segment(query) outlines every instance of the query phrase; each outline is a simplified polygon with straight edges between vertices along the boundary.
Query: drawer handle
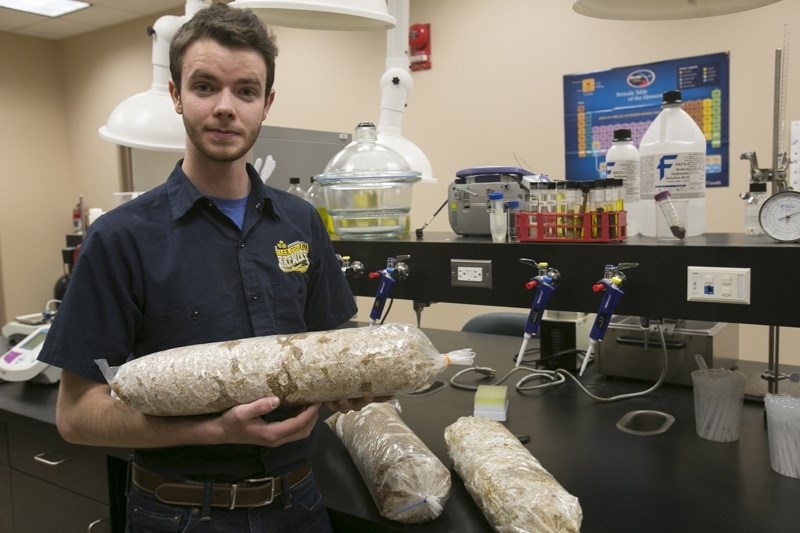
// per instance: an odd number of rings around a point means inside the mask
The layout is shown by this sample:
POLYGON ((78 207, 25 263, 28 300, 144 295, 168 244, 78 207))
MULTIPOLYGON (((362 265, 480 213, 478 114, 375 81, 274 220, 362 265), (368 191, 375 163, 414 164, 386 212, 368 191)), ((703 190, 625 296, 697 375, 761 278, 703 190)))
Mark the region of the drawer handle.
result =
POLYGON ((103 519, 99 519, 92 522, 88 525, 87 529, 87 533, 93 533, 93 531, 94 527, 102 523, 107 522, 111 519, 105 518, 103 519))
POLYGON ((69 457, 57 452, 49 451, 47 452, 43 452, 34 456, 34 460, 43 464, 50 466, 57 466, 64 463, 70 459, 69 457))

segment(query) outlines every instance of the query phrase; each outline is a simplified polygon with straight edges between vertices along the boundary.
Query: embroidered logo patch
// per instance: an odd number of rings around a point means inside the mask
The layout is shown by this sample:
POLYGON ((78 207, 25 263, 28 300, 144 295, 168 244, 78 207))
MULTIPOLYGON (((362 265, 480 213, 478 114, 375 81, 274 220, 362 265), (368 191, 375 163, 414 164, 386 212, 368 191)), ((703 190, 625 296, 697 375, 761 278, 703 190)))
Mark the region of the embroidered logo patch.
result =
POLYGON ((281 240, 275 247, 275 252, 278 260, 279 268, 284 272, 295 272, 306 273, 309 267, 309 244, 303 241, 298 241, 288 244, 281 240))

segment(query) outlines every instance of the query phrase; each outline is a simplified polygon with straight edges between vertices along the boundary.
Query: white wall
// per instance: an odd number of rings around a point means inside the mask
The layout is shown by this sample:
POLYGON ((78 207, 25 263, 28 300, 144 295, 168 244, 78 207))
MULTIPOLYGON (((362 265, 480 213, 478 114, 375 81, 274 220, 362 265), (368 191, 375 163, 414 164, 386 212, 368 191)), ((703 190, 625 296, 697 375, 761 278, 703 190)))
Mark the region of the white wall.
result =
MULTIPOLYGON (((516 153, 529 168, 558 177, 564 174, 564 149, 562 81, 563 75, 723 51, 730 51, 730 187, 708 191, 708 232, 742 232, 744 208, 737 194, 747 189, 747 165, 737 159, 740 152, 756 150, 766 162, 771 154, 774 50, 783 46, 785 26, 800 28, 800 2, 789 0, 741 14, 683 21, 621 22, 591 19, 573 13, 569 0, 411 0, 411 22, 431 22, 433 69, 412 74, 415 84, 404 118, 403 133, 427 152, 440 183, 415 185, 411 227, 419 227, 445 199, 447 186, 458 169, 479 165, 517 164, 516 153)), ((63 41, 57 46, 0 33, 0 44, 9 43, 15 54, 0 53, 4 72, 13 58, 18 80, 9 86, 0 76, 0 102, 18 107, 13 123, 25 126, 30 114, 53 128, 38 127, 24 138, 5 131, 0 181, 4 195, 15 197, 13 212, 0 213, 0 261, 6 316, 30 312, 48 295, 61 268, 58 253, 76 194, 83 193, 89 205, 107 208, 119 186, 116 148, 97 137, 97 130, 118 101, 150 87, 150 42, 143 30, 154 20, 140 20, 63 41), (41 271, 29 276, 34 282, 19 283, 29 273, 16 252, 30 249, 32 230, 16 223, 24 213, 35 218, 51 235, 34 251, 41 271), (24 161, 23 175, 34 169, 49 183, 59 182, 50 206, 37 201, 42 187, 22 183, 18 166, 24 161), (45 102, 57 110, 48 114, 38 110, 42 100, 27 89, 40 78, 39 65, 52 66, 45 102), (42 147, 56 157, 43 162, 42 147)), ((266 121, 271 125, 348 132, 361 120, 378 120, 380 94, 378 83, 384 68, 385 38, 381 32, 319 32, 276 27, 280 49, 277 68, 277 99, 266 121)), ((424 326, 458 329, 469 316, 490 308, 436 303, 422 314, 424 326)), ((766 327, 741 327, 741 357, 766 361, 766 327)), ((787 122, 800 117, 800 55, 790 53, 787 122)), ((782 328, 782 358, 800 365, 797 329, 782 328)), ((410 302, 395 302, 392 320, 415 321, 410 302)), ((445 214, 440 214, 426 231, 450 231, 445 214)), ((361 319, 368 315, 370 300, 360 299, 361 319)))

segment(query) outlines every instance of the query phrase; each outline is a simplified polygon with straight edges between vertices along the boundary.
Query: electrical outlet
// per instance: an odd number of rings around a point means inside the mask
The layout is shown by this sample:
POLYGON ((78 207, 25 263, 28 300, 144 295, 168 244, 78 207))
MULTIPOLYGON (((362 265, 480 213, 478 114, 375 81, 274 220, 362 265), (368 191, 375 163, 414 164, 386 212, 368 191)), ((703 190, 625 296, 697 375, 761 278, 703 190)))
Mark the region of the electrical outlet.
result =
POLYGON ((491 260, 477 260, 451 259, 451 286, 462 286, 488 288, 492 289, 492 269, 491 260))
POLYGON ((750 304, 750 268, 687 266, 687 301, 698 302, 728 303, 737 304, 750 304))

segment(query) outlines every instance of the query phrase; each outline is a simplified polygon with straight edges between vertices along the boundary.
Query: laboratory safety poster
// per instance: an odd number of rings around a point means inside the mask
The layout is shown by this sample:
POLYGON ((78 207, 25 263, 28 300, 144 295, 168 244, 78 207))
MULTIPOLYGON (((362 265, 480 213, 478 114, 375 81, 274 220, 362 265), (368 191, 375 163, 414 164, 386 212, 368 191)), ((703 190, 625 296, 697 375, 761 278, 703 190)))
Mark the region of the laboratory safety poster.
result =
POLYGON ((611 145, 614 129, 629 128, 637 148, 644 133, 660 111, 662 95, 665 91, 677 89, 682 92, 683 107, 702 129, 707 141, 706 182, 707 187, 724 187, 729 185, 728 124, 729 78, 729 53, 725 52, 612 69, 589 73, 564 75, 566 174, 567 180, 592 180, 605 177, 605 153, 611 145))

